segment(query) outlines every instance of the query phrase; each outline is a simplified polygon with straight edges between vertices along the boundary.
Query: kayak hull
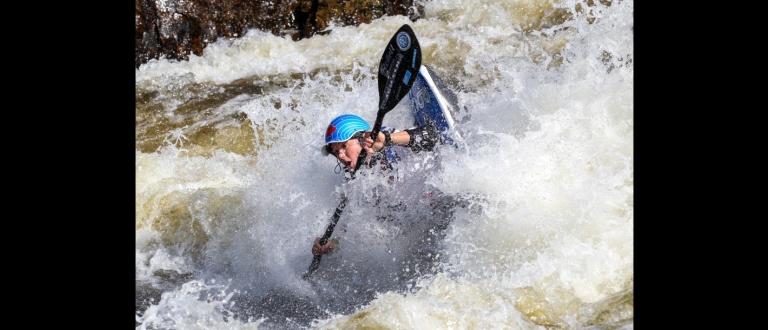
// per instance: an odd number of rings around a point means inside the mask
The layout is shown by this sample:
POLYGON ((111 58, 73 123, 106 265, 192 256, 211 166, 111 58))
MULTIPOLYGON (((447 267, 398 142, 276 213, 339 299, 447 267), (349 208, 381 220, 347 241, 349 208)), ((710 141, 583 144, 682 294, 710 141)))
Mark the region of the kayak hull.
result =
POLYGON ((408 94, 410 109, 417 125, 422 126, 433 124, 443 133, 443 142, 453 145, 453 137, 455 125, 454 116, 458 111, 458 99, 451 89, 430 69, 426 65, 422 65, 418 73, 417 78, 408 94))

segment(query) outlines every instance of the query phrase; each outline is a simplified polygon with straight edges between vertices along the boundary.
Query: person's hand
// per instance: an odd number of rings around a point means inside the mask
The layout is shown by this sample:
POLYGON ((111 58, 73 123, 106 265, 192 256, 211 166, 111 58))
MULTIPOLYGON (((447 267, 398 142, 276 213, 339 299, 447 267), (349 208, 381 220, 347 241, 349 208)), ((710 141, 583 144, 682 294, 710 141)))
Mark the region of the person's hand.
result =
POLYGON ((320 243, 320 237, 317 237, 314 242, 314 243, 312 247, 312 254, 314 255, 318 255, 325 254, 331 252, 338 245, 338 241, 334 240, 329 240, 325 245, 321 246, 320 243))
POLYGON ((383 133, 379 132, 375 142, 371 137, 371 131, 365 131, 363 134, 364 140, 363 147, 368 154, 372 154, 377 151, 381 150, 384 147, 385 137, 383 133))

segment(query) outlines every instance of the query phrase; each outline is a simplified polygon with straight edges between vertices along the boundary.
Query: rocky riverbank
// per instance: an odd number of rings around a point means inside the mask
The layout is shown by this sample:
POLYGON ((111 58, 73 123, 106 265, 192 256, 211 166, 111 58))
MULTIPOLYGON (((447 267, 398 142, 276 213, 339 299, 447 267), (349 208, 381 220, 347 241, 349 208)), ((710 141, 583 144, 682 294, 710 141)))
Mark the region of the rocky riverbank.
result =
POLYGON ((238 38, 252 28, 270 32, 275 35, 289 36, 295 41, 311 37, 316 34, 331 33, 328 27, 332 24, 344 26, 366 23, 383 16, 404 15, 415 21, 424 15, 424 0, 166 0, 136 0, 135 28, 136 32, 135 64, 136 69, 151 59, 162 58, 181 60, 188 60, 190 54, 201 56, 206 46, 220 38, 238 38))

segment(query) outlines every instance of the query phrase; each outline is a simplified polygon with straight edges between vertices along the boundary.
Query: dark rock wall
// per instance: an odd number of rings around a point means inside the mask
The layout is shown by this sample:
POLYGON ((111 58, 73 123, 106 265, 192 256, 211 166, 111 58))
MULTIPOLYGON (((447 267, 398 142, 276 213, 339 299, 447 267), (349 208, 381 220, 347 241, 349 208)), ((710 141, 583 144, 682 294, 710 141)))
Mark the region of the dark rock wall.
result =
POLYGON ((189 60, 189 53, 201 56, 205 47, 219 38, 238 38, 251 29, 267 31, 279 36, 290 35, 293 41, 311 37, 315 34, 330 33, 325 30, 333 20, 345 25, 358 25, 386 15, 407 15, 413 22, 424 15, 423 0, 211 0, 136 0, 136 10, 135 21, 136 35, 135 64, 136 68, 153 58, 166 58, 180 60, 189 60))

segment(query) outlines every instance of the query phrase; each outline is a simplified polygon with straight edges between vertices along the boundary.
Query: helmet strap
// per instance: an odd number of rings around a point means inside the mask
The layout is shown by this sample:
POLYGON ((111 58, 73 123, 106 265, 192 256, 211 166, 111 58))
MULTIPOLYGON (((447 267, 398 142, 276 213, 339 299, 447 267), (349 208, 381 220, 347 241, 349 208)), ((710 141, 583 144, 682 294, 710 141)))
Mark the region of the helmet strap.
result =
POLYGON ((337 164, 335 168, 334 169, 334 173, 337 174, 341 173, 342 168, 340 160, 337 157, 337 164))

